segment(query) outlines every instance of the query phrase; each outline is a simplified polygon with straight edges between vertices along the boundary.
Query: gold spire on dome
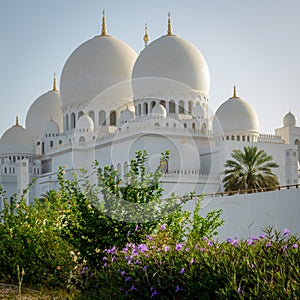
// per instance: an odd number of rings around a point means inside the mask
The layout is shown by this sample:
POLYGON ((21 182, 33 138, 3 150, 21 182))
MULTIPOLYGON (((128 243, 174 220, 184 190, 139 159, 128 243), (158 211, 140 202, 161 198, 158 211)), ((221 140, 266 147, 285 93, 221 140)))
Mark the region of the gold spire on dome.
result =
POLYGON ((103 10, 102 25, 101 37, 102 36, 107 36, 106 25, 105 10, 103 10))
POLYGON ((145 34, 143 38, 143 39, 145 43, 145 48, 147 46, 150 39, 148 34, 148 30, 147 23, 145 23, 145 34))
POLYGON ((18 117, 17 115, 16 118, 16 122, 15 126, 21 126, 19 124, 18 117))
POLYGON ((171 20, 170 15, 170 11, 168 14, 168 28, 167 35, 172 35, 171 20))
POLYGON ((233 98, 237 98, 236 90, 236 86, 234 85, 233 98))
POLYGON ((53 83, 53 87, 52 91, 57 91, 56 78, 56 74, 54 73, 53 83))

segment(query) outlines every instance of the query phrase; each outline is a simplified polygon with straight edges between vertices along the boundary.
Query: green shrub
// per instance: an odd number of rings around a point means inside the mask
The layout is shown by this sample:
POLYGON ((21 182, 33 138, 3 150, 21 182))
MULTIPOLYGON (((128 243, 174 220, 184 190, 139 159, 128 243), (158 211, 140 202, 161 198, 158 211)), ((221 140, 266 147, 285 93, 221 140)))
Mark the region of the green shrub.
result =
POLYGON ((68 243, 62 239, 61 234, 62 225, 61 221, 63 214, 63 207, 58 196, 37 200, 29 206, 25 204, 24 196, 18 203, 15 197, 9 201, 5 198, 5 193, 2 192, 5 204, 1 213, 0 232, 0 280, 5 282, 18 283, 18 268, 23 269, 25 273, 23 280, 24 284, 35 286, 45 285, 48 287, 55 287, 64 286, 71 271, 75 265, 70 254, 72 249, 68 243))

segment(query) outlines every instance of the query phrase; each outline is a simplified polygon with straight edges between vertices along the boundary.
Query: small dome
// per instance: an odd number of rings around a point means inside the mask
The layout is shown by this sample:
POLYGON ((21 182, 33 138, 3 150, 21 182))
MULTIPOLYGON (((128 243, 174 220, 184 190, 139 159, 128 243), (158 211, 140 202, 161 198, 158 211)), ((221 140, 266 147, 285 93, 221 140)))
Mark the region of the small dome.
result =
POLYGON ((76 128, 76 131, 83 132, 85 131, 90 132, 94 131, 94 123, 91 117, 87 115, 84 115, 79 118, 76 128))
POLYGON ((259 121, 256 113, 254 109, 245 101, 238 97, 237 97, 234 92, 234 96, 230 98, 221 105, 217 110, 214 117, 213 122, 213 131, 215 135, 231 134, 238 133, 244 133, 259 134, 259 121))
POLYGON ((283 121, 284 128, 285 127, 292 127, 296 126, 296 119, 294 115, 295 114, 293 114, 290 112, 289 112, 284 116, 283 121))
POLYGON ((134 114, 131 110, 127 109, 125 109, 125 110, 121 112, 120 116, 119 121, 118 121, 120 125, 125 124, 123 123, 128 123, 130 121, 134 119, 134 114))
MULTIPOLYGON (((70 56, 64 66, 61 77, 60 84, 62 103, 63 106, 74 104, 82 104, 87 105, 98 95, 107 89, 122 82, 130 80, 134 63, 136 59, 137 55, 132 48, 122 41, 112 36, 106 35, 101 35, 93 38, 80 45, 70 56)), ((129 92, 132 94, 131 87, 129 92)))
POLYGON ((164 35, 151 43, 145 47, 136 60, 133 70, 133 85, 134 99, 150 96, 153 91, 156 93, 170 93, 174 91, 176 81, 179 85, 178 89, 183 89, 183 86, 188 87, 190 91, 196 91, 207 96, 209 92, 210 78, 208 67, 206 62, 200 51, 194 45, 182 38, 176 35, 164 35), (149 80, 144 82, 137 79, 145 79, 149 80), (166 82, 161 83, 162 78, 166 82), (158 81, 154 78, 161 79, 158 81))
POLYGON ((32 134, 34 138, 41 137, 43 136, 45 127, 49 120, 51 119, 56 122, 62 131, 63 125, 63 116, 61 108, 61 102, 60 93, 57 89, 53 89, 37 98, 30 107, 27 113, 26 118, 26 129, 32 134))
POLYGON ((201 105, 197 105, 192 108, 192 113, 193 117, 198 118, 204 117, 205 116, 205 112, 202 106, 201 105))
POLYGON ((13 126, 6 131, 2 136, 0 142, 0 153, 1 155, 6 154, 35 154, 35 147, 34 140, 32 136, 29 131, 25 129, 16 122, 16 125, 13 126))
POLYGON ((154 107, 152 110, 151 115, 154 117, 166 118, 167 114, 166 110, 164 106, 160 104, 159 104, 155 106, 154 107))
POLYGON ((44 134, 45 136, 50 135, 58 135, 60 130, 58 124, 54 121, 51 119, 46 125, 44 132, 44 134))

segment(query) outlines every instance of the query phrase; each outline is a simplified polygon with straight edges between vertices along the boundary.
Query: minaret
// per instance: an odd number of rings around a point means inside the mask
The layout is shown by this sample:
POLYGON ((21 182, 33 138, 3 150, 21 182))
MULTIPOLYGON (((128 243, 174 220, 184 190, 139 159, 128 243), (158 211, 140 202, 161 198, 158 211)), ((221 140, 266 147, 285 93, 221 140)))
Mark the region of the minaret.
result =
POLYGON ((147 46, 150 39, 148 34, 148 30, 147 23, 145 23, 145 34, 143 38, 145 44, 145 48, 147 46))
POLYGON ((107 36, 106 25, 105 10, 103 10, 102 25, 101 36, 107 36))

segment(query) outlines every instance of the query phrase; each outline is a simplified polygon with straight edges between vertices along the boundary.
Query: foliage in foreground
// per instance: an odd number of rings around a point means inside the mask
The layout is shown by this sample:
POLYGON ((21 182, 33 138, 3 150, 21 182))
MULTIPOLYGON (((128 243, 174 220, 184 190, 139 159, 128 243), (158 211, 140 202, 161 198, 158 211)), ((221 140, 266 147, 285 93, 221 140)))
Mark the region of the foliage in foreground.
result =
POLYGON ((269 230, 258 237, 254 236, 248 240, 227 239, 225 242, 219 243, 205 237, 191 242, 174 243, 169 237, 170 231, 166 225, 162 225, 155 235, 148 236, 144 243, 137 244, 129 243, 123 248, 114 247, 106 250, 101 269, 96 270, 83 269, 81 273, 82 277, 85 281, 88 294, 83 294, 82 299, 212 299, 300 299, 299 279, 300 269, 299 240, 289 234, 289 230, 285 229, 283 234, 269 230))

